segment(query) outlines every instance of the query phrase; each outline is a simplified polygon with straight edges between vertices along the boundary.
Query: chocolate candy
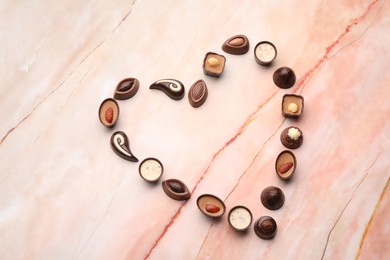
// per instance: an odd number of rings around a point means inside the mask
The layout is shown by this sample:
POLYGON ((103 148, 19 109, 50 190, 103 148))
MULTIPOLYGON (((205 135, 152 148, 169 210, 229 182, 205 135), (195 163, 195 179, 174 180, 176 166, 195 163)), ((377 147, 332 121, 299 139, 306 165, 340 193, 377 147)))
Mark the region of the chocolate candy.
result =
POLYGON ((135 78, 126 78, 119 82, 115 90, 114 94, 114 98, 118 100, 125 100, 130 98, 134 96, 137 92, 139 88, 139 81, 135 78))
POLYGON ((283 192, 280 188, 273 186, 269 186, 262 191, 260 198, 263 205, 268 209, 272 210, 276 210, 282 207, 285 201, 285 197, 283 192))
POLYGON ((289 127, 283 130, 280 136, 281 143, 287 148, 290 149, 296 149, 300 147, 302 145, 303 141, 303 136, 302 131, 298 128, 294 126, 290 127, 289 127))
POLYGON ((146 181, 151 183, 155 183, 159 180, 163 173, 163 166, 161 162, 158 159, 154 158, 146 158, 140 163, 139 168, 139 173, 142 178, 146 181))
POLYGON ((296 78, 294 71, 291 68, 287 67, 280 67, 274 72, 273 76, 273 80, 276 86, 277 85, 279 88, 286 89, 290 88, 295 84, 296 78))
POLYGON ((261 41, 255 46, 254 53, 255 59, 258 64, 265 66, 270 65, 277 55, 277 50, 274 44, 270 42, 266 41, 261 41))
POLYGON ((199 196, 197 200, 197 205, 201 212, 207 216, 213 218, 218 218, 222 216, 225 213, 226 207, 223 201, 217 197, 213 195, 209 194, 204 194, 200 196, 199 196))
POLYGON ((156 89, 159 90, 163 92, 169 97, 174 100, 180 100, 184 97, 185 91, 184 85, 179 81, 174 79, 163 79, 155 82, 148 88, 152 89, 156 89))
POLYGON ((132 153, 129 147, 129 143, 127 135, 123 132, 122 131, 118 131, 114 133, 113 133, 110 140, 111 147, 116 154, 122 158, 133 162, 138 162, 138 160, 132 153))
POLYGON ((282 114, 284 117, 297 118, 303 113, 304 103, 304 99, 302 96, 293 94, 286 94, 283 96, 282 105, 282 114))
POLYGON ((247 53, 249 49, 249 42, 248 38, 244 35, 237 35, 235 36, 234 36, 225 41, 222 46, 222 50, 228 53, 236 55, 239 55, 247 53))
POLYGON ((288 150, 283 150, 278 156, 275 163, 275 170, 277 174, 282 180, 286 180, 290 179, 293 175, 295 171, 297 162, 296 161, 295 154, 288 150))
POLYGON ((206 84, 203 80, 198 80, 192 85, 188 93, 188 99, 191 106, 196 108, 200 106, 206 101, 208 94, 208 90, 206 84))
POLYGON ((114 126, 117 122, 119 115, 119 106, 117 102, 113 99, 111 98, 106 98, 101 104, 99 108, 99 119, 101 123, 105 126, 110 128, 114 126))
POLYGON ((216 53, 210 52, 208 52, 205 56, 203 63, 203 70, 204 74, 209 76, 216 77, 220 77, 224 70, 226 59, 224 56, 216 53))
POLYGON ((266 239, 271 239, 276 235, 277 231, 277 226, 276 222, 272 217, 268 216, 261 216, 254 224, 254 230, 256 234, 259 238, 266 239))
POLYGON ((162 182, 162 187, 167 196, 175 200, 188 200, 191 196, 191 194, 189 190, 185 184, 181 181, 176 179, 170 179, 162 182))
POLYGON ((244 206, 239 205, 234 207, 229 211, 228 216, 228 221, 231 227, 236 230, 239 231, 244 231, 248 229, 252 222, 252 214, 250 210, 244 206))

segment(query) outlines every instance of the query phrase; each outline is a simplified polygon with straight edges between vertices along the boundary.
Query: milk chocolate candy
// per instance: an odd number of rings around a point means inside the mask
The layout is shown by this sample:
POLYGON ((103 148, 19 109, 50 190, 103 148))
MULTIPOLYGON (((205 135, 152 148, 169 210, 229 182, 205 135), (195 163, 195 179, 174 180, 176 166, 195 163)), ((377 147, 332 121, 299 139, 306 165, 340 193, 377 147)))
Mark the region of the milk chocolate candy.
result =
POLYGON ((135 78, 126 78, 119 82, 115 90, 114 94, 114 98, 118 100, 125 100, 130 98, 134 96, 137 92, 139 88, 139 81, 135 78))
POLYGON ((203 70, 204 74, 210 76, 219 78, 222 73, 223 73, 225 65, 226 59, 224 56, 213 52, 208 52, 205 56, 203 63, 203 70))
POLYGON ((163 190, 166 194, 166 195, 172 199, 177 200, 188 200, 191 196, 191 194, 189 190, 185 184, 181 181, 177 179, 170 179, 162 182, 162 186, 163 190))
POLYGON ((113 99, 111 98, 106 98, 101 104, 99 108, 99 119, 102 124, 107 127, 110 128, 114 127, 118 120, 119 116, 119 106, 117 102, 113 99))
POLYGON ((287 180, 291 178, 295 172, 297 161, 295 156, 294 153, 288 150, 283 150, 278 156, 275 163, 275 170, 279 178, 283 180, 287 180))
POLYGON ((152 89, 156 89, 159 90, 163 92, 169 97, 174 100, 180 100, 184 97, 185 91, 184 85, 179 81, 174 79, 163 79, 155 82, 148 88, 152 89))
POLYGON ((302 131, 298 128, 294 126, 290 127, 289 127, 283 130, 280 137, 281 142, 286 148, 291 149, 296 149, 300 147, 302 145, 303 141, 303 136, 302 131))
POLYGON ((199 196, 197 200, 197 205, 201 212, 207 216, 213 218, 218 218, 222 216, 225 213, 226 207, 223 201, 219 198, 214 195, 208 194, 204 194, 200 196, 199 196))
POLYGON ((222 50, 228 53, 236 55, 239 55, 247 53, 249 50, 249 42, 248 38, 244 35, 235 35, 224 42, 222 46, 222 50))
POLYGON ((302 96, 293 94, 286 94, 283 96, 282 105, 282 115, 285 117, 294 118, 298 118, 302 115, 304 107, 304 99, 302 96))
POLYGON ((191 106, 195 108, 199 107, 206 101, 208 94, 208 90, 206 84, 203 80, 198 80, 193 84, 189 90, 188 95, 188 99, 191 106))

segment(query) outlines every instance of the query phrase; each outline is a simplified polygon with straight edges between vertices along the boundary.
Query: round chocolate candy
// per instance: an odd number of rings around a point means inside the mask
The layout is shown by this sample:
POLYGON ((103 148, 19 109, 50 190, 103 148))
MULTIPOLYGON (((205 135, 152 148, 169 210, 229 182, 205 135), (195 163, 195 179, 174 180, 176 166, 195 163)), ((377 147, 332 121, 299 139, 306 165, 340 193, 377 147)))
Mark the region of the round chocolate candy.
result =
POLYGON ((261 65, 265 66, 270 65, 277 55, 277 50, 274 44, 270 42, 266 41, 261 41, 255 46, 254 50, 254 54, 256 62, 261 65))
POLYGON ((139 173, 142 178, 146 181, 151 183, 155 183, 159 180, 163 173, 163 166, 161 162, 158 159, 154 158, 146 158, 140 163, 139 168, 139 173))
POLYGON ((275 84, 276 85, 280 88, 284 89, 288 89, 292 87, 295 84, 296 78, 294 71, 291 68, 287 67, 280 67, 274 72, 273 76, 273 80, 275 84))
POLYGON ((280 188, 273 186, 269 186, 262 191, 260 198, 263 205, 268 209, 272 210, 276 210, 282 207, 285 201, 285 197, 283 192, 280 188))
POLYGON ((283 130, 280 137, 281 143, 287 148, 292 149, 296 149, 300 147, 302 145, 303 141, 303 136, 302 131, 298 128, 294 126, 292 126, 283 130))
POLYGON ((261 216, 254 224, 254 230, 257 236, 263 239, 271 239, 276 235, 277 231, 277 226, 276 222, 272 217, 268 216, 261 216))
POLYGON ((228 221, 231 227, 238 231, 244 231, 248 229, 252 222, 252 214, 250 210, 247 207, 239 205, 234 207, 229 211, 228 216, 228 221))

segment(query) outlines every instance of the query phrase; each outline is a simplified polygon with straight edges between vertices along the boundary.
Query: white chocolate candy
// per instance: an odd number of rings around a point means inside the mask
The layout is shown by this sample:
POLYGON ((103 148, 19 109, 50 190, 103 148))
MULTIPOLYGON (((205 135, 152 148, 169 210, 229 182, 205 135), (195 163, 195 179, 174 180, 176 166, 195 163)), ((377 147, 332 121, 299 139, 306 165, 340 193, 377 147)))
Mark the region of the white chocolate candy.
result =
POLYGON ((301 132, 296 128, 290 128, 288 131, 288 136, 293 140, 298 140, 301 135, 301 132))
POLYGON ((244 207, 238 206, 230 211, 229 216, 229 222, 232 226, 234 228, 237 230, 243 230, 247 229, 250 225, 252 221, 252 216, 248 209, 244 207))
POLYGON ((156 159, 152 158, 148 158, 141 162, 141 163, 139 167, 139 172, 142 178, 149 182, 156 182, 161 176, 163 172, 163 167, 161 163, 156 159))

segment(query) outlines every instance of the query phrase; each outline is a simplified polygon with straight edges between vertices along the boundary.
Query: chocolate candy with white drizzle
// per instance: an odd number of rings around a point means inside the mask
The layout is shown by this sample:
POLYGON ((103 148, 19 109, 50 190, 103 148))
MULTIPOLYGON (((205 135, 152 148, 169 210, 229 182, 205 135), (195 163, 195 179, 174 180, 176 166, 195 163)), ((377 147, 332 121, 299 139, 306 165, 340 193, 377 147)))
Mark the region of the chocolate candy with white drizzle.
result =
POLYGON ((129 142, 127 136, 124 132, 120 131, 116 131, 118 132, 113 133, 110 140, 111 147, 116 154, 122 158, 133 162, 138 162, 138 160, 132 153, 129 147, 129 142))
POLYGON ((163 79, 155 82, 148 88, 153 89, 155 89, 160 90, 166 94, 169 97, 174 100, 180 100, 184 97, 185 91, 184 85, 179 81, 174 79, 163 79))

